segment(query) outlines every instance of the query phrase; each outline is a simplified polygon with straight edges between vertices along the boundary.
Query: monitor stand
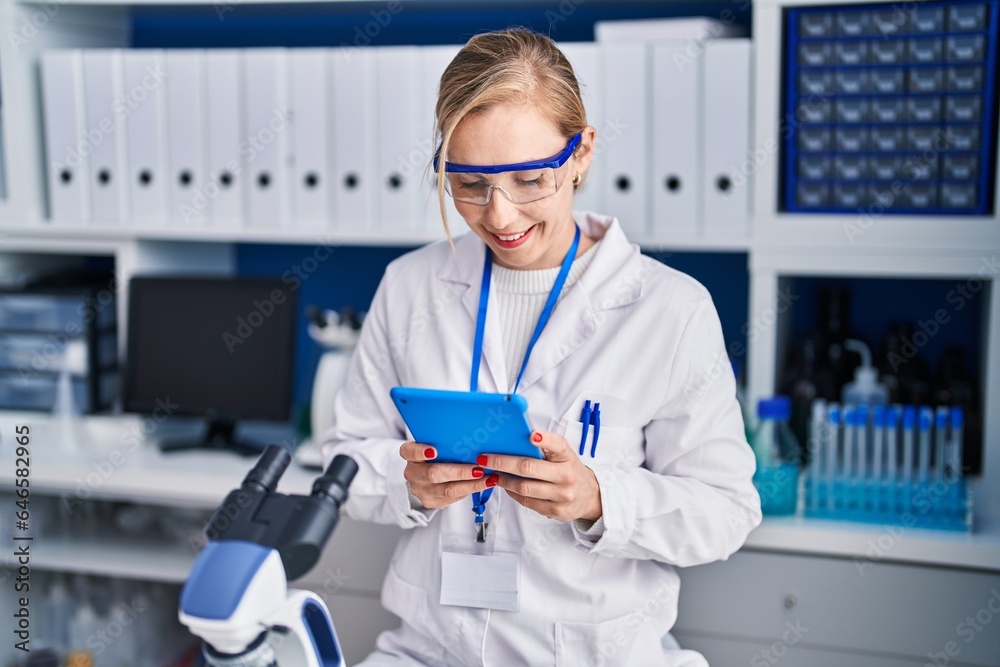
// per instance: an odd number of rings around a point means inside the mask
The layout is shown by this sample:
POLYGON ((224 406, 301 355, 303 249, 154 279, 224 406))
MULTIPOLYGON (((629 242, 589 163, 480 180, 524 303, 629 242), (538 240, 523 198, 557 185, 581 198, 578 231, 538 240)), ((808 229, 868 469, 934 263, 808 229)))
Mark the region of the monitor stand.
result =
POLYGON ((256 456, 262 453, 266 445, 242 441, 237 441, 234 437, 237 422, 233 419, 219 418, 208 419, 208 427, 203 439, 180 438, 162 440, 159 445, 161 452, 171 452, 195 449, 205 449, 231 451, 246 456, 256 456))

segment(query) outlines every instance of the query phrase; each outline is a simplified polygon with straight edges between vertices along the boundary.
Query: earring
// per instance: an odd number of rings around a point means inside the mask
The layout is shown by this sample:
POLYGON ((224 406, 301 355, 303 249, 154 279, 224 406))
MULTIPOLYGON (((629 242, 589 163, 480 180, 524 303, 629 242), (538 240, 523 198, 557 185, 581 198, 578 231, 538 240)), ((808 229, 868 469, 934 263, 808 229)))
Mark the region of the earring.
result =
POLYGON ((574 187, 578 187, 582 181, 582 176, 578 173, 573 177, 572 181, 571 181, 574 187))

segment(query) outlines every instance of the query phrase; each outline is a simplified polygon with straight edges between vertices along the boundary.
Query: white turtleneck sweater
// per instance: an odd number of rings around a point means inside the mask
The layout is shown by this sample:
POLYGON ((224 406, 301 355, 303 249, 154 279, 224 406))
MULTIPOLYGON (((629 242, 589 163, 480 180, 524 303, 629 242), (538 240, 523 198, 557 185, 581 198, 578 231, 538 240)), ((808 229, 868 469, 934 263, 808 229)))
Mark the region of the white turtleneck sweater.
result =
MULTIPOLYGON (((494 262, 491 279, 495 287, 490 306, 497 308, 502 328, 502 340, 508 380, 507 392, 513 390, 529 342, 561 267, 532 270, 516 270, 503 267, 494 262)), ((567 279, 559 297, 561 299, 579 278, 593 259, 599 240, 593 246, 573 261, 567 279)))

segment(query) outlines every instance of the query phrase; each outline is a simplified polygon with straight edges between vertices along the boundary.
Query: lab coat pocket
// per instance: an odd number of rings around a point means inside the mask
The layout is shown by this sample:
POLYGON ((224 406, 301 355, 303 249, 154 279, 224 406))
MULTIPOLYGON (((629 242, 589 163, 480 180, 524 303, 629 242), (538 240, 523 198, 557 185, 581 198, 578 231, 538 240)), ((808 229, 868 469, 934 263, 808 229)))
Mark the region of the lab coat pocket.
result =
POLYGON ((684 664, 670 660, 671 655, 663 650, 662 641, 669 629, 644 617, 641 611, 600 623, 556 622, 556 667, 605 666, 618 665, 632 667, 660 667, 684 664))
POLYGON ((629 420, 632 415, 625 406, 624 401, 613 396, 583 391, 560 418, 552 420, 549 427, 550 431, 564 436, 573 451, 577 452, 584 463, 596 471, 603 470, 615 470, 620 472, 640 466, 645 460, 645 440, 642 425, 631 425, 629 420), (599 434, 596 425, 587 425, 587 437, 583 439, 582 407, 587 399, 601 405, 601 420, 599 434), (595 448, 595 434, 598 440, 595 448))
POLYGON ((381 601, 384 608, 410 623, 416 630, 425 636, 433 636, 427 623, 429 616, 428 593, 422 588, 404 581, 397 572, 395 563, 391 563, 385 578, 381 596, 381 601))

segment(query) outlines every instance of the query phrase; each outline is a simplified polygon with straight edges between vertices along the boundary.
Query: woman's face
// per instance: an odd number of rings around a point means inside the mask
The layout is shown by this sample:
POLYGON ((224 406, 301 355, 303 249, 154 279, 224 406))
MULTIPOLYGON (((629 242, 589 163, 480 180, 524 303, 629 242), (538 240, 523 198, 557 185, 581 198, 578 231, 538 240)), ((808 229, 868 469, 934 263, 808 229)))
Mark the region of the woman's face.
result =
MULTIPOLYGON (((558 171, 558 190, 553 194, 526 204, 514 204, 498 189, 494 189, 489 204, 479 205, 455 200, 455 206, 470 227, 490 248, 497 263, 511 269, 530 269, 549 268, 560 265, 571 243, 574 232, 572 215, 574 175, 583 173, 589 165, 594 141, 594 129, 588 126, 584 131, 578 149, 558 171)), ((453 132, 448 153, 448 161, 460 164, 482 166, 513 164, 548 158, 564 150, 568 140, 560 134, 554 124, 531 105, 501 105, 464 118, 453 132)))

